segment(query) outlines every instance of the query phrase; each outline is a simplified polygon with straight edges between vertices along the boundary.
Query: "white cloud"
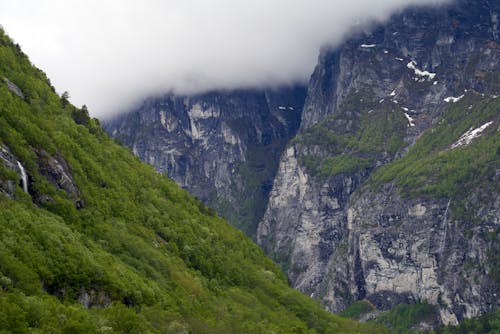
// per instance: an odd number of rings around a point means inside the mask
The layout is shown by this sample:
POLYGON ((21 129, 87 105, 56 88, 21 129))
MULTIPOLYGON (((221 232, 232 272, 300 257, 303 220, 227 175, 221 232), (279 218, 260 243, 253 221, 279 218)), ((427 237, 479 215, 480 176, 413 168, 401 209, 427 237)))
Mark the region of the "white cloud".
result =
POLYGON ((8 33, 20 44, 35 64, 45 70, 59 91, 69 90, 75 104, 87 104, 92 114, 101 117, 120 111, 148 95, 162 93, 171 90, 180 93, 200 92, 205 90, 257 86, 271 86, 300 82, 306 82, 315 64, 319 48, 326 43, 336 44, 342 41, 356 23, 384 19, 396 11, 410 5, 439 4, 447 0, 360 0, 356 1, 326 0, 141 0, 0 0, 0 22, 8 33))

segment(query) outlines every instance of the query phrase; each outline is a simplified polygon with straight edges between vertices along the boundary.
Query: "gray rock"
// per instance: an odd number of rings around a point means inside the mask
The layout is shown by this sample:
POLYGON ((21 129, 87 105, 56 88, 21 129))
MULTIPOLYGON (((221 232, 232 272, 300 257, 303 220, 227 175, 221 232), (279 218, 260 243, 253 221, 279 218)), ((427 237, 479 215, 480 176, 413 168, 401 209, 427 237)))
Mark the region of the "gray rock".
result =
POLYGON ((23 93, 21 89, 11 81, 8 79, 4 77, 4 80, 7 85, 8 89, 22 99, 24 99, 25 98, 23 93))
POLYGON ((263 91, 247 90, 209 93, 195 96, 175 96, 171 95, 147 100, 138 110, 107 122, 104 126, 108 133, 130 148, 142 160, 152 165, 160 172, 168 175, 180 185, 211 207, 249 235, 254 236, 257 225, 263 215, 280 156, 288 140, 294 136, 299 126, 300 116, 305 96, 305 89, 301 87, 263 91))
MULTIPOLYGON (((395 152, 384 146, 370 153, 371 163, 363 168, 320 178, 302 161, 311 157, 320 161, 325 158, 352 154, 352 147, 325 140, 325 144, 296 139, 282 156, 265 215, 258 228, 257 241, 286 271, 294 287, 319 300, 331 312, 340 312, 356 300, 368 299, 380 309, 387 309, 402 302, 426 301, 439 307, 441 323, 454 323, 467 317, 477 316, 498 307, 498 282, 494 282, 488 273, 493 269, 487 254, 498 247, 498 241, 490 241, 485 233, 498 234, 500 213, 497 187, 492 196, 479 199, 480 187, 473 191, 465 202, 477 209, 473 221, 456 218, 454 198, 402 198, 398 187, 388 184, 380 190, 373 190, 366 181, 373 169, 404 156, 423 132, 435 127, 447 105, 445 97, 461 95, 465 89, 497 95, 500 90, 497 79, 486 79, 500 72, 498 34, 498 26, 489 18, 497 16, 500 4, 486 1, 460 1, 442 9, 412 9, 394 17, 386 24, 353 38, 339 48, 322 50, 317 66, 311 78, 299 132, 304 139, 321 124, 333 135, 344 136, 355 133, 361 126, 361 115, 380 112, 407 114, 408 121, 402 133, 403 142, 395 152), (377 102, 353 103, 352 97, 366 89, 377 102), (374 48, 362 48, 361 44, 376 44, 374 48)), ((492 182, 498 186, 498 177, 492 182)))
MULTIPOLYGON (((85 206, 84 200, 80 198, 80 192, 73 178, 69 165, 62 156, 58 153, 51 157, 45 150, 37 150, 38 160, 39 173, 46 178, 55 188, 64 190, 67 194, 69 198, 73 199, 77 208, 80 209, 85 206)), ((51 201, 50 197, 46 195, 41 195, 36 201, 41 204, 51 201)))
MULTIPOLYGON (((4 167, 8 170, 14 171, 17 175, 17 184, 21 187, 28 187, 28 184, 24 185, 24 182, 28 183, 28 179, 27 175, 24 179, 21 168, 22 166, 18 159, 13 155, 8 147, 4 145, 0 145, 0 163, 3 163, 4 167)), ((16 185, 16 181, 11 179, 0 179, 0 191, 10 197, 13 197, 15 190, 16 185)))

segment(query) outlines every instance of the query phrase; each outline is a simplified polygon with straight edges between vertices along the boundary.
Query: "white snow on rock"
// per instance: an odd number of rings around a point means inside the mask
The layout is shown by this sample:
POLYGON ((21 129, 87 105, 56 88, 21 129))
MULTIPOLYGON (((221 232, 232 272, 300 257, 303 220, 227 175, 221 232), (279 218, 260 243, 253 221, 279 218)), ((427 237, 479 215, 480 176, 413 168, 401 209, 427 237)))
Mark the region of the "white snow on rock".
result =
POLYGON ((395 60, 401 61, 401 63, 404 59, 396 57, 395 60))
POLYGON ((363 44, 362 43, 361 48, 372 48, 376 47, 376 44, 363 44))
POLYGON ((286 107, 282 106, 279 106, 278 109, 281 110, 286 110, 286 107))
POLYGON ((403 107, 400 108, 406 112, 410 111, 409 110, 409 108, 403 107))
POLYGON ((405 113, 404 114, 408 121, 410 127, 414 127, 415 125, 413 121, 415 120, 409 115, 410 114, 405 113))
POLYGON ((470 129, 461 136, 451 147, 451 149, 454 149, 458 147, 465 146, 469 145, 474 139, 482 135, 482 134, 493 122, 494 121, 490 121, 475 129, 470 129))
POLYGON ((415 75, 422 77, 427 77, 429 81, 433 80, 436 75, 436 73, 432 73, 427 71, 423 71, 419 69, 416 67, 417 63, 416 62, 412 60, 407 65, 408 68, 414 71, 415 75))
POLYGON ((448 97, 444 99, 445 102, 450 103, 455 103, 462 99, 465 96, 463 95, 462 95, 458 97, 448 97))
POLYGON ((384 54, 388 54, 389 52, 386 50, 384 50, 384 54))
POLYGON ((393 90, 390 94, 391 97, 396 96, 396 90, 393 90))

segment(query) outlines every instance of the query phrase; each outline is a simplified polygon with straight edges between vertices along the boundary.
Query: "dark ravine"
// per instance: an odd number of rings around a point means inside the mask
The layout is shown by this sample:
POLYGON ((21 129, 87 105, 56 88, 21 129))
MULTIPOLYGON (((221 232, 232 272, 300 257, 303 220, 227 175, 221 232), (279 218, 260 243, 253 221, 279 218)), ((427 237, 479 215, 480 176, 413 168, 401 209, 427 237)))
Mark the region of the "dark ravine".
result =
POLYGON ((133 150, 134 154, 152 165, 159 171, 168 175, 184 188, 188 190, 250 236, 255 237, 257 226, 265 211, 268 197, 278 165, 279 158, 286 144, 297 132, 306 93, 305 87, 299 87, 263 90, 245 90, 209 93, 193 96, 180 96, 168 95, 147 100, 137 110, 104 123, 105 129, 114 137, 133 150))
POLYGON ((160 171, 167 174, 257 240, 261 247, 285 269, 293 286, 319 300, 330 312, 340 312, 359 300, 367 300, 382 311, 401 303, 427 302, 436 306, 438 321, 451 324, 492 311, 499 306, 498 260, 500 219, 499 176, 499 109, 500 82, 499 3, 494 1, 458 0, 447 6, 434 8, 414 8, 394 16, 387 22, 352 38, 336 49, 322 49, 304 101, 304 88, 275 92, 247 92, 213 93, 188 98, 169 96, 148 100, 138 110, 107 123, 107 131, 160 171), (479 137, 463 141, 475 130, 479 137))

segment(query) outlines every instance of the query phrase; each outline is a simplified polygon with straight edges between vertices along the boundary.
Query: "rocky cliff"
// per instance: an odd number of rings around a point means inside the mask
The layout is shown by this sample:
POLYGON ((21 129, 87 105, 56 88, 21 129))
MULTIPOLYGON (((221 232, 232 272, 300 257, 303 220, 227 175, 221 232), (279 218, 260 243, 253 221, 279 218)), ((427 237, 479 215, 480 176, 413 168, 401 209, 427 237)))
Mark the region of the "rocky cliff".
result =
POLYGON ((210 205, 258 242, 286 271, 294 287, 318 299, 330 312, 341 312, 357 301, 365 300, 378 310, 387 310, 400 303, 429 303, 435 307, 437 322, 452 323, 488 312, 498 307, 499 280, 498 233, 500 228, 499 159, 500 60, 498 1, 457 0, 443 7, 415 8, 399 13, 383 24, 368 27, 339 47, 322 49, 306 93, 304 88, 283 89, 275 91, 250 91, 216 92, 187 97, 169 95, 148 100, 136 111, 108 122, 105 126, 108 132, 128 146, 141 158, 210 205))
POLYGON ((294 287, 318 299, 332 312, 342 311, 355 301, 366 299, 379 309, 387 309, 399 303, 427 302, 436 306, 441 322, 452 323, 490 311, 499 306, 498 258, 500 219, 499 177, 500 103, 496 97, 500 92, 500 49, 498 29, 499 2, 462 0, 441 8, 411 9, 395 16, 388 22, 360 34, 337 49, 322 49, 318 64, 311 78, 298 136, 293 139, 281 159, 265 215, 258 229, 257 240, 264 249, 283 265, 294 287))
POLYGON ((181 186, 187 189, 249 235, 254 236, 259 221, 263 215, 280 156, 289 139, 293 137, 298 129, 306 92, 304 86, 271 90, 246 90, 223 92, 215 92, 192 96, 181 96, 167 95, 162 97, 149 99, 135 111, 105 123, 106 130, 124 144, 130 147, 138 157, 151 164, 160 172, 167 174, 181 186))

